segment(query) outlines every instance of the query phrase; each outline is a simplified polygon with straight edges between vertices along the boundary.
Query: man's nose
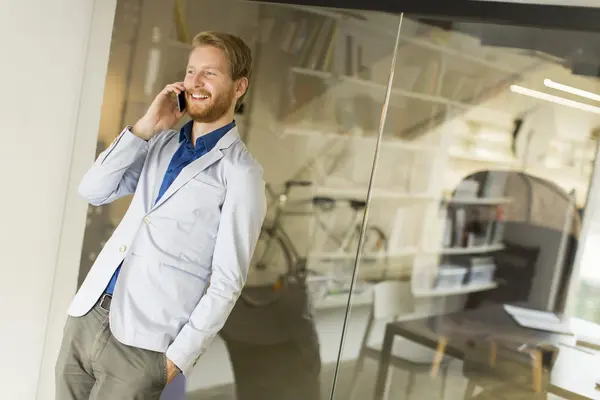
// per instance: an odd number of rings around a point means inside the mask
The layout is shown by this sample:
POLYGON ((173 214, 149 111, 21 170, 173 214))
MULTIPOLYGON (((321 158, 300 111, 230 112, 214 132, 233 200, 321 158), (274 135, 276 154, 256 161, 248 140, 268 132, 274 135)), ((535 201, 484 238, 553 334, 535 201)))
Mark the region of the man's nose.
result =
POLYGON ((194 86, 195 88, 204 87, 204 82, 205 84, 204 77, 202 74, 196 74, 194 77, 194 82, 193 80, 194 86))

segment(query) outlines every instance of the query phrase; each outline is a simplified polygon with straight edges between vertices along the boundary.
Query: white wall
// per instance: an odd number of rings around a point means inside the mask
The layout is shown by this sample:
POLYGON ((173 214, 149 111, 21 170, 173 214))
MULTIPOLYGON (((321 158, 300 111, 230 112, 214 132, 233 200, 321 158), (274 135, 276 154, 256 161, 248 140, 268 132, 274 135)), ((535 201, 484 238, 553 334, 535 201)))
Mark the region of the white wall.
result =
POLYGON ((0 97, 0 105, 3 133, 0 148, 0 181, 4 183, 0 202, 0 248, 2 271, 0 282, 0 342, 3 348, 0 381, 2 398, 24 400, 53 398, 52 372, 68 302, 74 292, 86 209, 84 203, 76 199, 73 184, 80 174, 70 174, 71 170, 83 173, 82 165, 90 163, 94 153, 115 0, 0 0, 0 86, 5 94, 0 97), (66 222, 75 224, 63 229, 66 222))

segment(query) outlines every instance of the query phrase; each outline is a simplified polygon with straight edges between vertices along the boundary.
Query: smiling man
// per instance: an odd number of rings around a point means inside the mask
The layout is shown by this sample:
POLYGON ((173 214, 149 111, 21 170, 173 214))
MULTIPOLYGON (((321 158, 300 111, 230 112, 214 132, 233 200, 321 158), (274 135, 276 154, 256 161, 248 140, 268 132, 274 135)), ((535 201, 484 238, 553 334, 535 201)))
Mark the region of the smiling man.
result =
POLYGON ((79 191, 92 205, 107 204, 125 195, 133 194, 129 209, 96 260, 70 307, 62 345, 56 366, 56 399, 158 399, 164 387, 180 372, 187 375, 224 324, 244 286, 250 262, 266 212, 263 171, 240 139, 233 119, 235 110, 246 94, 251 76, 251 51, 240 38, 220 32, 203 32, 194 38, 184 81, 167 85, 152 103, 144 116, 132 126, 125 128, 108 149, 101 153, 80 184, 79 191), (187 111, 191 119, 179 132, 171 129, 187 111), (179 111, 174 97, 185 92, 186 110, 179 111))

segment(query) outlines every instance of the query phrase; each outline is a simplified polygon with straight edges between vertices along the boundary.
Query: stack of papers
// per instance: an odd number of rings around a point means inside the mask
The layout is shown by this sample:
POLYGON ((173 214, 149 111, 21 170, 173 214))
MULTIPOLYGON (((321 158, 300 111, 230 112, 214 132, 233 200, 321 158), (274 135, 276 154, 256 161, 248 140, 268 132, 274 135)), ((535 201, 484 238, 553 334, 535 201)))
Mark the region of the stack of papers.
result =
POLYGON ((504 310, 513 317, 513 318, 519 325, 530 329, 534 329, 557 333, 573 335, 569 322, 560 319, 556 314, 548 312, 540 311, 519 307, 508 305, 504 305, 504 310))

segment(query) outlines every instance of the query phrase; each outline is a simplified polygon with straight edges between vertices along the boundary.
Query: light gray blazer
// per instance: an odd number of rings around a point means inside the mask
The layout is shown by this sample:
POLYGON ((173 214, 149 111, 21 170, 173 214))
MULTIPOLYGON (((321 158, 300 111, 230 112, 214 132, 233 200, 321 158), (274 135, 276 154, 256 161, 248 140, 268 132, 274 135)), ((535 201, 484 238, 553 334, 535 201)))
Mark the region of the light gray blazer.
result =
POLYGON ((125 129, 105 151, 101 153, 80 184, 79 191, 92 205, 103 205, 129 194, 134 194, 126 214, 100 253, 69 308, 70 316, 82 316, 92 308, 102 294, 119 264, 123 262, 112 300, 109 320, 112 334, 123 344, 164 353, 187 375, 224 324, 244 286, 250 262, 266 213, 266 201, 262 167, 251 156, 234 127, 220 139, 214 149, 185 167, 159 201, 154 204, 168 165, 179 144, 179 132, 172 130, 163 132, 146 142, 125 129))

